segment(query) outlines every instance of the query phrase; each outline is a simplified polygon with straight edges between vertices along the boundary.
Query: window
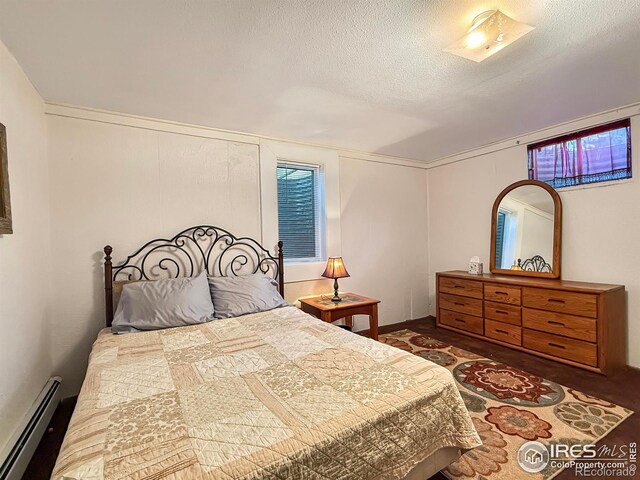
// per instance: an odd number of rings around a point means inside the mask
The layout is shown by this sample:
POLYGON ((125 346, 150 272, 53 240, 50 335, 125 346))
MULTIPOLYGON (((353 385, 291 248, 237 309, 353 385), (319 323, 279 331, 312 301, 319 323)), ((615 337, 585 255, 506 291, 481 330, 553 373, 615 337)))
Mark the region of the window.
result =
POLYGON ((278 163, 276 172, 277 180, 278 212, 278 228, 279 238, 284 244, 284 257, 286 261, 320 261, 325 259, 324 250, 325 239, 324 216, 324 197, 322 175, 320 167, 316 165, 310 165, 287 163, 278 163))
POLYGON ((496 264, 503 268, 504 263, 503 258, 503 251, 505 236, 505 222, 507 213, 499 209, 498 214, 496 229, 496 264))
POLYGON ((555 188, 630 178, 632 177, 630 119, 620 121, 551 139, 528 146, 528 156, 529 178, 546 182, 555 188))
POLYGON ((289 283, 321 279, 321 275, 326 265, 327 256, 341 256, 341 216, 339 159, 337 151, 324 148, 267 140, 260 140, 260 185, 262 245, 271 245, 274 250, 278 240, 282 240, 284 245, 285 265, 285 282, 289 283), (303 195, 302 182, 296 182, 298 176, 306 179, 309 184, 313 177, 313 188, 306 191, 307 202, 293 202, 293 192, 303 195), (295 241, 300 232, 294 232, 293 227, 297 225, 296 220, 286 222, 284 218, 295 219, 297 214, 300 224, 305 224, 308 229, 302 234, 307 240, 307 247, 302 247, 301 242, 295 241), (304 204, 308 205, 312 203, 314 208, 297 210, 288 206, 304 204), (296 244, 295 248, 288 248, 292 244, 296 244), (311 212, 315 213, 311 222, 311 212), (311 191, 316 192, 311 198, 311 191))
POLYGON ((499 208, 496 229, 496 265, 503 269, 510 269, 515 262, 520 253, 517 243, 518 241, 518 224, 520 215, 517 210, 517 203, 509 208, 499 208), (512 211, 511 207, 516 207, 512 211))

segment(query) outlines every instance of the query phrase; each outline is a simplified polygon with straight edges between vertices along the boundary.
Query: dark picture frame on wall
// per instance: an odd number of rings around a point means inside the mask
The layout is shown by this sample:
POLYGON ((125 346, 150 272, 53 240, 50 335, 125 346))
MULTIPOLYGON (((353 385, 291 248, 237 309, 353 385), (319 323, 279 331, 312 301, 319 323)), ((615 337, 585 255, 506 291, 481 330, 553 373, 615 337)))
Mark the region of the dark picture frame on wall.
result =
POLYGON ((4 125, 0 123, 0 234, 9 234, 13 233, 10 197, 7 148, 6 129, 4 125))

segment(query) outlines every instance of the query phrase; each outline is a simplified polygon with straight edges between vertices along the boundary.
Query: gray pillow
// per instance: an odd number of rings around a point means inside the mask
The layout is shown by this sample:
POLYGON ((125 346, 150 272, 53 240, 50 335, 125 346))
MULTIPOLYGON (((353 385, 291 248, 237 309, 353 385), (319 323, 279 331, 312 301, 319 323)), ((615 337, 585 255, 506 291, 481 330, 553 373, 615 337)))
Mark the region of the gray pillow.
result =
POLYGON ((212 320, 214 316, 214 309, 208 287, 206 272, 204 271, 196 277, 185 277, 145 282, 132 283, 124 285, 112 326, 112 333, 124 333, 142 330, 152 330, 203 323, 212 320))
POLYGON ((222 277, 209 277, 209 285, 215 309, 215 318, 227 318, 274 309, 288 305, 277 290, 277 284, 274 279, 261 273, 249 275, 222 277))

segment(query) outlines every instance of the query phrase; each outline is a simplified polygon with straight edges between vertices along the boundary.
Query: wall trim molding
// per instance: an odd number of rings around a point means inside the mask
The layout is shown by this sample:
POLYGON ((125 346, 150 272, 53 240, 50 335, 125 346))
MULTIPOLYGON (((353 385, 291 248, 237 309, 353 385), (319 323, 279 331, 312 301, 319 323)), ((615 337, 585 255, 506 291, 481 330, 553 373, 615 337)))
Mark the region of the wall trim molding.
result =
POLYGON ((586 116, 551 126, 521 135, 488 144, 434 160, 426 163, 428 169, 436 168, 496 152, 541 141, 568 133, 625 118, 640 115, 640 101, 629 105, 586 116))
POLYGON ((179 122, 66 104, 45 101, 45 114, 50 115, 170 133, 258 145, 265 140, 330 150, 337 152, 339 157, 427 170, 470 159, 484 155, 540 141, 574 131, 632 116, 640 115, 640 101, 628 105, 557 124, 524 134, 484 145, 433 160, 419 160, 355 150, 346 149, 335 146, 298 141, 179 122))
POLYGON ((428 164, 423 161, 368 152, 353 150, 327 145, 304 142, 215 128, 192 124, 109 111, 52 102, 45 102, 45 114, 50 115, 150 130, 184 135, 258 145, 265 140, 323 149, 337 152, 339 157, 347 158, 421 169, 428 169, 428 164))

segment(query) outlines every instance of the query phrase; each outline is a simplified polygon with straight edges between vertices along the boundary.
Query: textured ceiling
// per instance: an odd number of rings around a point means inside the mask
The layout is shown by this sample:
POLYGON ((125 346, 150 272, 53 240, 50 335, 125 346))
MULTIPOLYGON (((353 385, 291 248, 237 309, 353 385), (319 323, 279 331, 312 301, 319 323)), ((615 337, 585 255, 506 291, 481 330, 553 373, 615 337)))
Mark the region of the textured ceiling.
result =
POLYGON ((493 2, 462 0, 414 1, 362 0, 195 0, 169 1, 147 0, 0 0, 0 36, 46 100, 418 159, 429 160, 640 100, 640 0, 594 0, 556 1, 508 0, 493 2), (536 26, 534 31, 479 65, 441 51, 464 34, 475 14, 498 7, 514 19, 536 26))

